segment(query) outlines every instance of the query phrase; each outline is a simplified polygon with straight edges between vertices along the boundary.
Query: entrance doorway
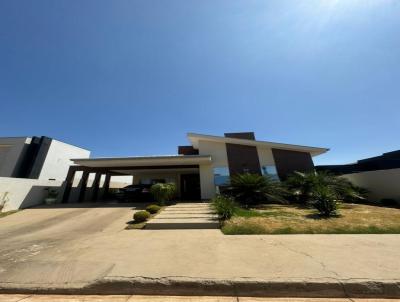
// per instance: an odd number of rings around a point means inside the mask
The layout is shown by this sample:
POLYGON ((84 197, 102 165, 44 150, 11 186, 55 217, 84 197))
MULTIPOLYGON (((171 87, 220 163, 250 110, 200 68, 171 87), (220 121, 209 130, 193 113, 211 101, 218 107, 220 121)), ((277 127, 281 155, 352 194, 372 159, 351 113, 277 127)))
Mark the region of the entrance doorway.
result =
POLYGON ((200 200, 201 196, 200 191, 200 178, 199 174, 182 174, 181 177, 181 199, 184 200, 200 200))

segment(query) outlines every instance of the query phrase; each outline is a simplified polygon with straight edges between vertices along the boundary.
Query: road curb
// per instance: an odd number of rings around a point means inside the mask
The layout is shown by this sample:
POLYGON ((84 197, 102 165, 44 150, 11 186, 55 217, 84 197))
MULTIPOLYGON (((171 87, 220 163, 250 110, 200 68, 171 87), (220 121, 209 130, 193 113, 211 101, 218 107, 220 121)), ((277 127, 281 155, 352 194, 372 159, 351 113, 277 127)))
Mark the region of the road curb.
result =
POLYGON ((217 296, 240 296, 267 297, 342 298, 400 298, 400 280, 386 281, 377 281, 371 280, 338 282, 340 281, 311 281, 307 280, 293 281, 231 280, 214 280, 179 278, 151 278, 135 277, 133 278, 105 278, 90 284, 70 284, 54 285, 39 284, 21 285, 8 283, 0 285, 0 294, 73 294, 78 295, 82 294, 101 295, 152 295, 217 296))

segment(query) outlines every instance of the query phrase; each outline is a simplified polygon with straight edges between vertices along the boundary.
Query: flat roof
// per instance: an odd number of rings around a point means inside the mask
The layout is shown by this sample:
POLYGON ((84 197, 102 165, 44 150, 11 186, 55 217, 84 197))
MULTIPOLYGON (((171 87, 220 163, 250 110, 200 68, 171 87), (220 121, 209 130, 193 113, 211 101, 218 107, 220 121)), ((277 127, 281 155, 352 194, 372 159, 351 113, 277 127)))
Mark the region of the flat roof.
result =
POLYGON ((191 165, 208 164, 212 162, 211 156, 207 155, 167 155, 163 156, 145 156, 123 157, 88 158, 72 159, 75 164, 88 167, 125 167, 156 166, 166 166, 187 165, 191 165))
POLYGON ((199 145, 199 141, 203 140, 204 141, 211 141, 216 142, 237 144, 241 145, 256 146, 272 148, 287 150, 305 152, 309 152, 313 156, 319 155, 329 151, 329 148, 307 146, 288 144, 274 142, 245 139, 234 138, 219 136, 208 135, 193 133, 188 133, 187 135, 194 148, 198 149, 199 145))

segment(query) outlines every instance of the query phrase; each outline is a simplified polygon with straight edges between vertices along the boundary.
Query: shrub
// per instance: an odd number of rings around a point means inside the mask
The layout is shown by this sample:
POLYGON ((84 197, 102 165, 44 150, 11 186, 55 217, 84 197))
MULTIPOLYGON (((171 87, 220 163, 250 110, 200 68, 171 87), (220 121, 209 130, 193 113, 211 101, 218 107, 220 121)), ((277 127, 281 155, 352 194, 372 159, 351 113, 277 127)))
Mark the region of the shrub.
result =
POLYGON ((329 187, 325 186, 320 186, 313 189, 313 200, 309 202, 313 207, 319 211, 320 215, 326 217, 330 217, 336 215, 337 215, 337 203, 335 197, 335 195, 329 187))
POLYGON ((143 222, 149 219, 150 217, 150 213, 147 211, 139 211, 135 213, 134 214, 133 219, 134 217, 135 222, 143 222))
POLYGON ((296 196, 298 201, 303 203, 314 200, 318 190, 322 187, 328 187, 335 199, 344 201, 357 202, 366 200, 365 196, 369 192, 362 188, 354 186, 351 182, 344 178, 336 176, 328 172, 321 171, 319 172, 311 172, 307 173, 295 172, 286 179, 284 183, 288 190, 294 196, 296 196))
POLYGON ((233 216, 236 206, 234 199, 231 197, 224 196, 222 195, 217 195, 212 201, 211 205, 218 215, 219 219, 225 220, 229 219, 233 216))
POLYGON ((249 205, 253 205, 259 203, 263 201, 272 201, 285 202, 282 196, 284 195, 284 191, 280 183, 276 181, 269 177, 263 176, 256 174, 251 174, 248 173, 244 174, 238 174, 231 177, 231 184, 228 191, 236 200, 242 204, 249 205))
POLYGON ((158 183, 151 186, 150 191, 156 201, 161 205, 165 204, 166 201, 168 201, 172 200, 175 196, 176 192, 176 188, 175 184, 171 183, 158 183))
POLYGON ((154 214, 158 212, 161 208, 160 206, 156 205, 150 205, 146 207, 146 211, 152 214, 154 214))

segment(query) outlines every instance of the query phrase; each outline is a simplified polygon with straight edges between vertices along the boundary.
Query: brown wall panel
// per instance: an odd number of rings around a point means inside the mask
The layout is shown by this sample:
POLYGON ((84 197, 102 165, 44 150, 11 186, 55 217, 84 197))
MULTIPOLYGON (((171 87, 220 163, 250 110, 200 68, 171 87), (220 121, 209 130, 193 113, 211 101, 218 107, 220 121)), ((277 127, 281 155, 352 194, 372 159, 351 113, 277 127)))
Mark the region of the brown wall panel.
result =
POLYGON ((272 151, 278 174, 280 179, 284 179, 290 174, 296 171, 303 172, 310 172, 314 170, 314 166, 312 158, 310 154, 305 152, 293 151, 278 149, 272 149, 272 151))
POLYGON ((193 148, 193 146, 178 146, 178 154, 185 155, 198 155, 199 153, 199 151, 198 150, 193 148))
POLYGON ((224 136, 228 138, 233 138, 244 139, 255 140, 255 136, 254 132, 238 132, 236 133, 224 133, 224 136))
POLYGON ((251 173, 261 174, 259 159, 257 149, 255 146, 250 146, 234 144, 226 144, 227 156, 229 167, 230 175, 246 173, 246 172, 251 173))

